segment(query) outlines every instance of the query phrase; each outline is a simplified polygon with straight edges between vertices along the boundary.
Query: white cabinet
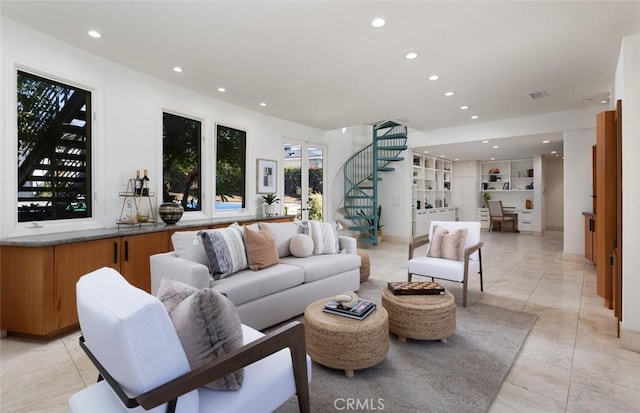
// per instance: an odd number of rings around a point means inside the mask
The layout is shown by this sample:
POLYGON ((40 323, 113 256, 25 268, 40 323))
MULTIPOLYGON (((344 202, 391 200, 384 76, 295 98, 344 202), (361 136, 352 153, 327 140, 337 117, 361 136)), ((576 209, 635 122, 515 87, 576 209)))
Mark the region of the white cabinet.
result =
POLYGON ((412 228, 412 236, 428 234, 430 223, 435 220, 450 221, 456 220, 456 208, 452 207, 451 198, 452 162, 447 160, 428 156, 414 152, 412 166, 412 202, 411 206, 412 228))
MULTIPOLYGON (((517 214, 518 224, 518 231, 534 231, 535 225, 535 218, 534 209, 525 209, 507 208, 504 212, 512 214, 517 214)), ((481 223, 481 229, 486 229, 487 231, 490 227, 490 218, 488 208, 477 208, 476 213, 476 220, 481 223)))
POLYGON ((516 210, 518 217, 518 227, 520 231, 534 231, 534 217, 533 210, 516 210))
POLYGON ((413 235, 416 236, 428 234, 430 227, 432 221, 456 221, 456 207, 449 207, 447 208, 432 208, 421 211, 417 211, 417 216, 415 232, 413 235))
POLYGON ((481 229, 487 229, 488 231, 490 224, 490 220, 488 208, 477 208, 476 213, 476 220, 481 223, 481 229))

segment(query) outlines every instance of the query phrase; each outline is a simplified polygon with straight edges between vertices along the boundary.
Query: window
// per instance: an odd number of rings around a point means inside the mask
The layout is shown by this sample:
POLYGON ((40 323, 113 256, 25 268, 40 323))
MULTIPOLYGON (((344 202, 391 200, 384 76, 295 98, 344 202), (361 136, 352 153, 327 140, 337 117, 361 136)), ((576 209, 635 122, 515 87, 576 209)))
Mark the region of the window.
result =
POLYGON ((217 137, 216 144, 216 210, 238 210, 245 208, 245 186, 246 142, 246 132, 217 124, 216 133, 217 137))
POLYGON ((91 195, 91 115, 91 92, 20 71, 17 72, 17 128, 18 134, 17 157, 18 174, 17 197, 18 222, 70 219, 92 217, 91 195))
POLYGON ((163 113, 163 201, 180 203, 186 211, 201 211, 201 190, 200 186, 201 178, 201 122, 168 113, 163 113))

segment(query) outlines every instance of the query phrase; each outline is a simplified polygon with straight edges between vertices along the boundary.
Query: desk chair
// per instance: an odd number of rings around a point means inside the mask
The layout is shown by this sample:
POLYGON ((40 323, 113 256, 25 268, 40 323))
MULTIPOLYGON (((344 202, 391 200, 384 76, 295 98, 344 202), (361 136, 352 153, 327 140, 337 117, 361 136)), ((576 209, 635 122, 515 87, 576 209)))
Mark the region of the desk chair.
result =
POLYGON ((492 231, 495 223, 499 225, 501 232, 504 232, 504 223, 511 223, 513 232, 518 232, 517 227, 517 219, 515 214, 505 214, 501 200, 495 201, 490 200, 487 201, 489 209, 490 221, 490 225, 489 230, 492 231))

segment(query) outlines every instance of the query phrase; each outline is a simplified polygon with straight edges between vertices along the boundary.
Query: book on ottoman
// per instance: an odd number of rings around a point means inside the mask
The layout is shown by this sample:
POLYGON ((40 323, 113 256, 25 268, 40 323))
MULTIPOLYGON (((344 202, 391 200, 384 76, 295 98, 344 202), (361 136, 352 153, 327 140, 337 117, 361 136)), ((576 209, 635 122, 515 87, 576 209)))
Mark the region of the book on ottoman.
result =
POLYGON ((365 318, 376 308, 376 304, 363 300, 358 300, 358 303, 354 307, 350 308, 343 307, 336 301, 329 301, 324 307, 322 311, 328 313, 338 315, 350 318, 361 320, 365 318))
POLYGON ((445 289, 435 282, 428 281, 430 282, 389 282, 388 287, 393 293, 395 295, 444 295, 445 289))

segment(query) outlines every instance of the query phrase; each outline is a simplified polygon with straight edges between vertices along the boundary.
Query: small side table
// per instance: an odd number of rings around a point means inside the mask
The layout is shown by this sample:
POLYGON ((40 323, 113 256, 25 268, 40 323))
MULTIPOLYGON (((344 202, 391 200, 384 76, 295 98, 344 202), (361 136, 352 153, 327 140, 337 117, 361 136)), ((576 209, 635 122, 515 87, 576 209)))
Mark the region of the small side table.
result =
POLYGON ((338 315, 323 313, 323 307, 331 298, 324 298, 311 303, 305 310, 304 315, 305 335, 307 352, 313 361, 330 368, 344 370, 347 377, 352 378, 355 370, 367 368, 377 364, 385 358, 388 351, 388 318, 387 311, 382 306, 378 306, 369 316, 362 320, 356 320, 338 315))
POLYGON ((370 275, 370 258, 368 254, 365 250, 359 249, 358 248, 357 253, 361 258, 360 275, 360 283, 362 283, 368 279, 370 275))
POLYGON ((387 288, 382 289, 382 306, 387 309, 389 318, 389 328, 390 332, 397 334, 400 342, 406 342, 407 338, 422 340, 440 340, 445 343, 447 338, 455 333, 456 325, 456 308, 454 296, 448 292, 443 295, 395 295, 387 288))

